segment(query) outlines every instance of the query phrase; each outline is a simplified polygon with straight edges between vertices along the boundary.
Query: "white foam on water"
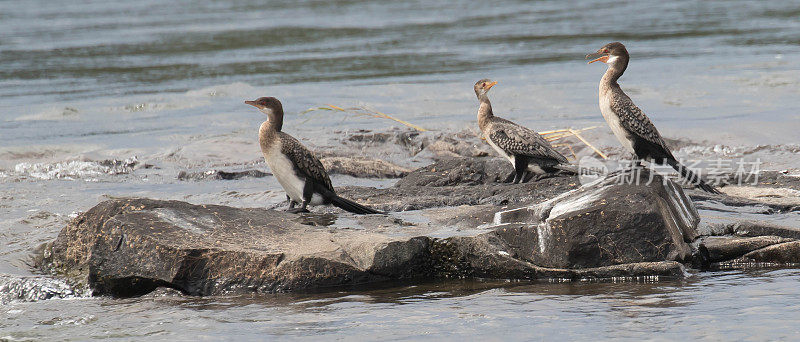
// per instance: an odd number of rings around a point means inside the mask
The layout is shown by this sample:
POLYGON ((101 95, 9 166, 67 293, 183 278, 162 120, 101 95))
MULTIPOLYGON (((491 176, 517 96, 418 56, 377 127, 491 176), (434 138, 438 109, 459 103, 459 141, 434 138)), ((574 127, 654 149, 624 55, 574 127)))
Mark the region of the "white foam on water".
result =
POLYGON ((15 165, 14 172, 19 176, 26 177, 30 177, 43 180, 59 179, 70 180, 82 179, 88 181, 99 181, 98 177, 110 175, 126 174, 132 172, 134 166, 139 162, 135 156, 121 161, 117 160, 95 161, 70 161, 51 163, 19 163, 15 165))

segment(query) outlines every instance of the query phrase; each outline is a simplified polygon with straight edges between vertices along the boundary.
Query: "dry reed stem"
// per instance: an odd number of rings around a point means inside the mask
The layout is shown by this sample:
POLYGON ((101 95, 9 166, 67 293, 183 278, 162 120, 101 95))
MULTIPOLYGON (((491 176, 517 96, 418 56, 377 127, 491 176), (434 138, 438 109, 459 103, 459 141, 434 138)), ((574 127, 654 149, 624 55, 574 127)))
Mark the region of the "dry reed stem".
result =
POLYGON ((609 158, 597 148, 591 144, 579 134, 579 132, 572 130, 570 130, 576 138, 577 137, 582 142, 591 148, 596 153, 605 160, 609 158))

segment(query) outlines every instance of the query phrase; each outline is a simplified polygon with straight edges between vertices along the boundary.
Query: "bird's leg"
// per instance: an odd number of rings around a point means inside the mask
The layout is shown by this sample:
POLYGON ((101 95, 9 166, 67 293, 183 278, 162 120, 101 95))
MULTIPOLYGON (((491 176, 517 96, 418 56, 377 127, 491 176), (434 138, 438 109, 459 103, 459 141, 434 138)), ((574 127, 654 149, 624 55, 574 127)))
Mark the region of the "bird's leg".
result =
POLYGON ((515 178, 516 172, 512 172, 514 173, 509 174, 507 178, 502 182, 504 183, 511 183, 514 178, 515 178))
POLYGON ((525 183, 529 182, 533 180, 537 181, 540 179, 538 175, 536 173, 529 171, 525 171, 521 183, 525 183))
POLYGON ((291 208, 287 210, 287 212, 292 213, 308 213, 309 211, 307 208, 308 204, 308 200, 303 200, 301 207, 297 208, 291 208))
POLYGON ((523 181, 525 173, 524 169, 523 171, 516 171, 515 174, 514 179, 512 182, 512 184, 518 184, 523 181))
POLYGON ((523 181, 525 173, 527 170, 528 162, 525 158, 521 156, 516 156, 514 165, 515 169, 515 175, 514 179, 512 183, 517 184, 522 181, 523 181))
POLYGON ((297 203, 294 201, 287 195, 286 197, 287 199, 288 204, 288 208, 291 209, 295 207, 297 203))

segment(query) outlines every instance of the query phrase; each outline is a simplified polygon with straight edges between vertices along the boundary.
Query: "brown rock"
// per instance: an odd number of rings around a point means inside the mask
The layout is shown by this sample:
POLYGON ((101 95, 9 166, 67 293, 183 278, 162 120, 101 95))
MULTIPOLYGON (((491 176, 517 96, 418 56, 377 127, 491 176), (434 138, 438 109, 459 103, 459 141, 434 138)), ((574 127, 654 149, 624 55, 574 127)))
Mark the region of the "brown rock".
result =
MULTIPOLYGON (((263 209, 243 209, 213 205, 194 205, 184 202, 143 199, 106 200, 70 222, 46 251, 39 265, 45 270, 63 276, 77 286, 88 285, 98 294, 121 296, 142 295, 160 287, 172 288, 188 294, 205 295, 232 293, 320 290, 331 287, 403 279, 426 279, 460 277, 487 277, 511 279, 584 279, 657 276, 683 277, 683 265, 661 260, 624 264, 627 260, 617 258, 594 263, 609 266, 593 267, 580 260, 562 267, 546 267, 532 262, 523 252, 537 248, 525 233, 512 234, 507 227, 475 229, 471 231, 455 230, 426 230, 391 217, 377 216, 362 219, 382 228, 345 227, 329 228, 305 225, 299 222, 312 222, 311 218, 263 209)), ((462 210, 469 218, 447 217, 447 221, 469 222, 480 216, 469 210, 462 210)), ((553 265, 562 263, 543 260, 543 264, 553 265)), ((633 243, 632 238, 619 243, 633 243)))
POLYGON ((714 262, 726 261, 738 258, 752 251, 763 248, 768 246, 786 242, 793 241, 793 239, 784 238, 776 236, 763 236, 744 238, 727 236, 729 237, 707 237, 702 240, 709 253, 709 261, 714 262))
POLYGON ((800 241, 793 241, 773 245, 747 253, 744 257, 744 259, 751 262, 777 264, 800 264, 800 241))
POLYGON ((497 230, 497 234, 507 240, 530 242, 515 246, 512 253, 537 265, 558 268, 582 268, 606 266, 626 263, 649 262, 668 260, 685 261, 692 255, 687 243, 697 238, 696 228, 699 216, 691 201, 676 184, 658 175, 653 175, 653 181, 646 186, 644 181, 650 176, 645 168, 638 176, 643 178, 639 185, 627 182, 620 182, 621 177, 631 177, 625 173, 600 180, 537 205, 498 213, 495 220, 499 223, 516 223, 497 230))

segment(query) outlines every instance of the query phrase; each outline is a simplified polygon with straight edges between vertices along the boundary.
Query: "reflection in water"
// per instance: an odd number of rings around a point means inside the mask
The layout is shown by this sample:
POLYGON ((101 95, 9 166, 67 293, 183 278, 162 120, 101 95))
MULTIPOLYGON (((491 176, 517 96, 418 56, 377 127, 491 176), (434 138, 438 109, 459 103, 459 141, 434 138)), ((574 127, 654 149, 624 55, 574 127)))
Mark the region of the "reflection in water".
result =
POLYGON ((0 312, 0 327, 11 336, 66 336, 85 337, 186 336, 187 331, 201 338, 263 339, 270 337, 369 339, 398 339, 423 337, 452 340, 468 338, 545 339, 555 336, 570 338, 650 338, 654 332, 667 339, 700 338, 734 340, 758 337, 768 339, 794 336, 800 307, 800 292, 796 285, 800 278, 800 269, 701 273, 682 281, 663 281, 656 283, 599 283, 595 282, 559 283, 450 280, 424 284, 355 289, 343 289, 339 292, 320 294, 281 294, 226 297, 186 297, 168 290, 138 298, 122 299, 97 298, 65 301, 54 300, 10 305, 0 312))

